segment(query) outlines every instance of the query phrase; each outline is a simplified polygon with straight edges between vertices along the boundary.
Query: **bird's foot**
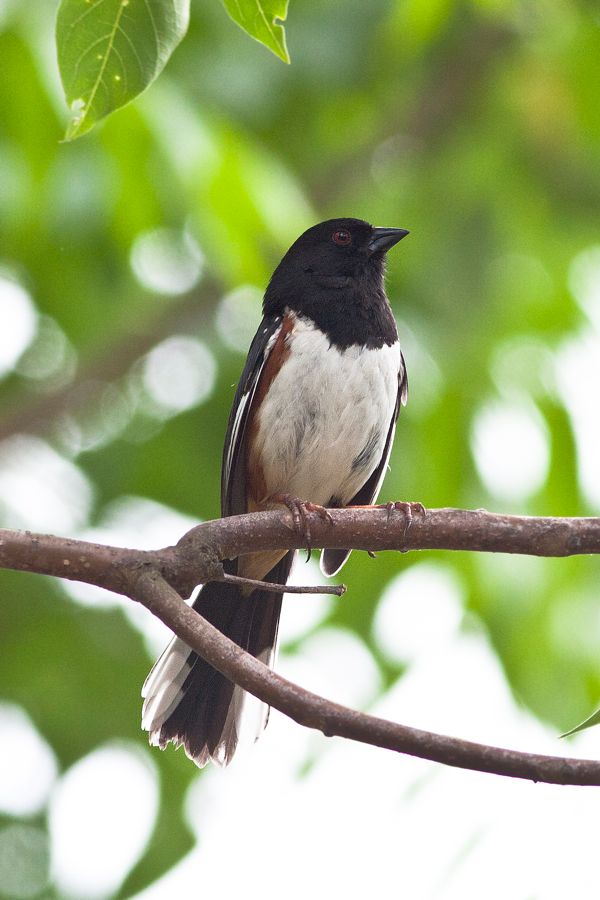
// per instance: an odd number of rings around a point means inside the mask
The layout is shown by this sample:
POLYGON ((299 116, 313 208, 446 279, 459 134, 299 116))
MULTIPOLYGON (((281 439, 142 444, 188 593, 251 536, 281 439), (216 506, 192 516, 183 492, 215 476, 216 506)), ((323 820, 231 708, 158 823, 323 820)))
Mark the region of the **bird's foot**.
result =
POLYGON ((317 514, 321 519, 329 524, 333 524, 333 518, 325 507, 310 501, 303 500, 288 493, 279 493, 270 498, 271 502, 281 504, 287 507, 291 513, 295 530, 304 537, 307 545, 307 561, 311 558, 312 544, 310 526, 308 514, 313 513, 317 514))
POLYGON ((403 513, 405 520, 405 524, 403 538, 405 541, 412 524, 414 515, 426 516, 426 509, 420 502, 392 501, 379 506, 387 510, 387 524, 389 525, 393 513, 397 511, 403 513))
POLYGON ((426 516, 426 510, 422 503, 418 502, 398 501, 391 501, 387 503, 378 505, 378 508, 386 509, 388 514, 387 519, 389 525, 393 512, 398 511, 403 513, 407 524, 406 530, 408 531, 412 522, 414 514, 426 516))
MULTIPOLYGON (((345 508, 358 509, 383 509, 387 510, 387 524, 389 525, 393 513, 396 511, 402 512, 405 518, 405 527, 403 539, 405 539, 411 526, 414 514, 426 516, 426 508, 419 502, 393 501, 383 504, 353 505, 345 508)), ((372 551, 366 551, 374 559, 376 554, 372 551)))

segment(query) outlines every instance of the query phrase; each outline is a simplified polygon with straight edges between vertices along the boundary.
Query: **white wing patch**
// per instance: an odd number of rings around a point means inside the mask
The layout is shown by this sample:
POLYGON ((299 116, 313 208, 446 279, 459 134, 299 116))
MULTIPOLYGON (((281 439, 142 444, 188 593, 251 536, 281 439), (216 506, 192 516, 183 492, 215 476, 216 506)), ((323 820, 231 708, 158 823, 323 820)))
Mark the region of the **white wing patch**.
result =
POLYGON ((142 712, 142 728, 150 732, 149 740, 152 745, 158 745, 159 735, 161 727, 175 709, 183 695, 182 687, 191 669, 188 659, 192 651, 181 639, 175 637, 170 642, 149 673, 142 688, 142 696, 144 700, 142 712))

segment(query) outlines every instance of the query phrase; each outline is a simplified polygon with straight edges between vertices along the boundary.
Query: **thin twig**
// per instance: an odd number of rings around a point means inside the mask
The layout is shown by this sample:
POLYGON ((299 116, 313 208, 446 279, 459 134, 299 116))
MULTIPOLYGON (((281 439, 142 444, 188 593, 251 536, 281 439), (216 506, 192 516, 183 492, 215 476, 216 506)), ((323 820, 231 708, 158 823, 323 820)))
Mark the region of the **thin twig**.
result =
POLYGON ((303 586, 285 585, 248 578, 231 574, 224 573, 219 580, 229 583, 256 588, 265 591, 277 593, 310 594, 320 595, 325 594, 341 596, 346 592, 347 588, 344 584, 334 585, 303 586))

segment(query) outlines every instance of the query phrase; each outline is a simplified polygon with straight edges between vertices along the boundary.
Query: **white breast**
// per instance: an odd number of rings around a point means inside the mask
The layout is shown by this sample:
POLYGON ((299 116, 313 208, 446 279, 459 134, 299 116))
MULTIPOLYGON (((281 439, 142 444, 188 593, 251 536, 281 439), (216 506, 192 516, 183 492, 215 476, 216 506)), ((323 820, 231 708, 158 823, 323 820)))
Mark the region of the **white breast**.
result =
POLYGON ((342 504, 348 503, 373 472, 381 459, 396 403, 401 359, 399 344, 371 350, 353 346, 341 351, 330 345, 329 340, 310 320, 297 317, 289 337, 290 354, 273 381, 259 412, 257 436, 253 450, 259 457, 264 475, 268 496, 283 492, 324 506, 334 497, 342 504))

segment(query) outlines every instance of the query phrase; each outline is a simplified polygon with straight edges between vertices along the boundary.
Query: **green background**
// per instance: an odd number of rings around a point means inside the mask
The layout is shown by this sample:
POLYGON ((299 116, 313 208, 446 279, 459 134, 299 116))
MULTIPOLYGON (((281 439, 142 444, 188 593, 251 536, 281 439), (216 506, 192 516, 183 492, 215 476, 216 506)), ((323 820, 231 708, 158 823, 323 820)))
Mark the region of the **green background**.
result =
MULTIPOLYGON (((61 143, 68 117, 61 95, 52 45, 55 4, 32 0, 0 5, 0 268, 28 292, 39 315, 37 338, 0 384, 0 437, 7 442, 22 434, 38 436, 86 475, 94 495, 71 533, 103 524, 113 502, 125 496, 149 498, 194 520, 218 514, 220 453, 233 386, 243 365, 243 353, 224 344, 216 319, 226 293, 248 284, 248 319, 256 324, 256 299, 288 244, 314 221, 343 214, 410 229, 412 235, 389 256, 388 286, 407 356, 411 394, 401 418, 382 498, 419 500, 426 506, 478 507, 539 515, 598 515, 599 496, 581 475, 585 433, 576 430, 578 390, 566 407, 560 372, 566 346, 581 348, 598 333, 598 308, 583 296, 591 279, 600 284, 600 260, 596 254, 600 205, 600 21, 595 3, 426 0, 292 0, 286 25, 290 67, 234 27, 218 2, 194 2, 189 32, 159 80, 139 99, 72 144, 61 143), (500 488, 479 473, 475 436, 481 411, 500 408, 530 417, 548 460, 547 470, 522 489, 500 488), (208 397, 175 414, 139 385, 147 353, 173 335, 200 338, 215 364, 215 385, 208 397), (160 269, 160 250, 191 270, 189 283, 154 292, 138 273, 147 246, 160 269)), ((120 608, 81 606, 51 580, 2 571, 0 613, 0 697, 23 707, 54 751, 61 771, 111 738, 146 744, 139 728, 139 687, 152 660, 141 634, 120 608)), ((559 733, 593 711, 600 696, 598 648, 598 562, 590 558, 538 561, 428 553, 458 573, 468 623, 484 628, 518 703, 559 733)), ((392 577, 416 561, 409 556, 354 554, 342 575, 350 593, 329 609, 327 624, 357 634, 378 665, 382 689, 396 682, 406 668, 383 653, 370 628, 381 592, 392 577)), ((158 827, 118 896, 132 896, 189 851, 194 839, 181 814, 184 793, 197 772, 182 753, 152 751, 162 786, 158 827)), ((0 494, 3 526, 22 526, 0 494)), ((598 381, 581 384, 581 398, 598 396, 598 381)), ((45 530, 33 504, 28 527, 45 530)), ((35 896, 60 896, 51 883, 35 896)), ((43 809, 32 823, 46 829, 43 809)), ((287 649, 301 656, 301 640, 287 649)))

